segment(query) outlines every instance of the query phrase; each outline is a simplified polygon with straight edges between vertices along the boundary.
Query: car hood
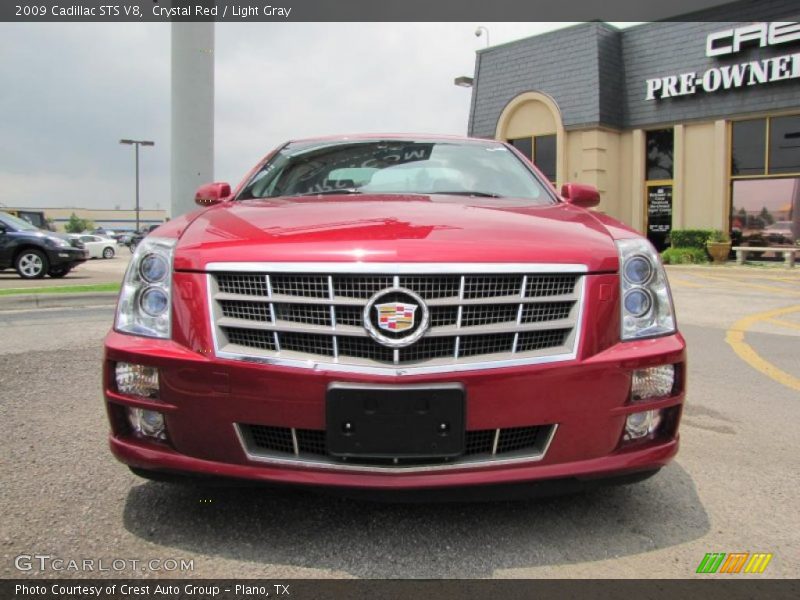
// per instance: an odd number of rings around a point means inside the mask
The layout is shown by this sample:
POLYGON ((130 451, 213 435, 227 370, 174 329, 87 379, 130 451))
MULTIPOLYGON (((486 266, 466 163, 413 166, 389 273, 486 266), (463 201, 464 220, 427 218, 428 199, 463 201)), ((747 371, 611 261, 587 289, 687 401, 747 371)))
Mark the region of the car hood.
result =
POLYGON ((176 270, 204 270, 210 262, 488 262, 583 264, 591 271, 617 271, 617 250, 607 227, 588 211, 563 203, 545 206, 520 206, 520 201, 437 196, 360 195, 343 197, 324 196, 226 202, 203 212, 185 227, 176 248, 175 265, 176 270))

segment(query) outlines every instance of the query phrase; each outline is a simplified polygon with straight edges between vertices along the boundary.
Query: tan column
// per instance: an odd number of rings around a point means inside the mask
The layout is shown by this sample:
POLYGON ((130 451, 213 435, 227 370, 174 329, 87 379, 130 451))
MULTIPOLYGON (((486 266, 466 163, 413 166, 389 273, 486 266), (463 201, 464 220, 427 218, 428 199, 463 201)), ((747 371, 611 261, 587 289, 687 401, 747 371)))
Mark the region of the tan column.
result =
POLYGON ((713 208, 712 223, 714 228, 727 232, 729 227, 729 215, 728 164, 729 149, 727 121, 718 119, 714 124, 714 154, 712 158, 712 171, 710 175, 713 187, 712 204, 713 208))
POLYGON ((644 200, 645 162, 645 133, 642 129, 633 130, 631 158, 632 156, 631 173, 631 217, 630 222, 631 226, 643 233, 645 229, 644 200))
POLYGON ((601 194, 602 203, 605 204, 607 188, 606 175, 607 160, 604 136, 605 132, 598 130, 591 130, 582 132, 581 137, 581 181, 587 184, 595 186, 601 194))
POLYGON ((684 125, 678 124, 674 128, 673 169, 673 192, 672 225, 672 229, 683 229, 685 226, 684 211, 684 205, 686 201, 685 190, 685 130, 684 125))

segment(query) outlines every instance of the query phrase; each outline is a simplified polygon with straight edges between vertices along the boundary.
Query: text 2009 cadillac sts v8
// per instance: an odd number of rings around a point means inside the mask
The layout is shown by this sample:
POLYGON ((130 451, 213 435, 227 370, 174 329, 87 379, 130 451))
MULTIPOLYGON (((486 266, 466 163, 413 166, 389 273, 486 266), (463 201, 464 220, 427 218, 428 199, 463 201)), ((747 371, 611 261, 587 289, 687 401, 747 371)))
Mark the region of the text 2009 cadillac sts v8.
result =
POLYGON ((104 392, 111 425, 110 446, 117 458, 145 477, 192 474, 353 489, 414 490, 493 484, 645 477, 668 463, 678 450, 678 425, 684 396, 685 344, 677 330, 667 278, 653 247, 634 230, 587 208, 599 202, 597 190, 576 184, 564 184, 560 196, 523 155, 502 142, 461 138, 378 136, 289 142, 268 155, 232 193, 227 183, 202 186, 196 199, 204 208, 163 225, 140 243, 124 278, 114 327, 105 340, 104 392))

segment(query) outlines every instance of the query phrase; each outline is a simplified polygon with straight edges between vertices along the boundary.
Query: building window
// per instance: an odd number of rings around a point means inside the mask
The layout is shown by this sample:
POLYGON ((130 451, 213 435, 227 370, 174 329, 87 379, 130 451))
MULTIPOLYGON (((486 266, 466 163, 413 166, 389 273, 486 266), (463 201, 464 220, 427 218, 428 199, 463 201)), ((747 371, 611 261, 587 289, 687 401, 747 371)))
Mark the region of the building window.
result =
POLYGON ((773 175, 800 175, 800 115, 774 117, 737 121, 731 123, 731 178, 773 175))
POLYGON ((529 159, 532 160, 533 158, 533 137, 527 137, 523 138, 510 139, 506 141, 518 150, 529 159))
MULTIPOLYGON (((790 177, 780 178, 756 178, 733 180, 732 187, 731 238, 734 245, 769 246, 793 246, 800 238, 800 178, 790 177)), ((777 252, 774 256, 764 256, 764 258, 783 258, 777 252)))
MULTIPOLYGON (((769 246, 795 246, 800 240, 800 114, 738 121, 731 123, 731 199, 730 232, 734 245, 769 246)), ((763 258, 781 259, 781 254, 776 252, 773 256, 764 253, 763 258)))
POLYGON ((667 248, 672 226, 673 165, 674 159, 673 155, 674 141, 673 128, 647 131, 645 140, 646 144, 645 166, 646 170, 646 230, 647 238, 659 252, 667 248))
POLYGON ((646 179, 650 181, 665 180, 672 180, 673 176, 673 158, 674 140, 673 129, 665 129, 646 131, 646 179))
POLYGON ((556 179, 556 135, 534 136, 534 153, 533 155, 534 163, 543 173, 549 181, 555 183, 556 179))
POLYGON ((768 173, 775 174, 800 173, 800 115, 770 118, 769 137, 770 139, 768 173))
POLYGON ((549 181, 555 184, 557 177, 556 161, 557 149, 557 136, 553 134, 521 138, 509 139, 508 142, 523 154, 530 159, 549 181))
POLYGON ((732 127, 732 138, 731 175, 749 175, 764 174, 766 157, 766 118, 733 122, 732 127))

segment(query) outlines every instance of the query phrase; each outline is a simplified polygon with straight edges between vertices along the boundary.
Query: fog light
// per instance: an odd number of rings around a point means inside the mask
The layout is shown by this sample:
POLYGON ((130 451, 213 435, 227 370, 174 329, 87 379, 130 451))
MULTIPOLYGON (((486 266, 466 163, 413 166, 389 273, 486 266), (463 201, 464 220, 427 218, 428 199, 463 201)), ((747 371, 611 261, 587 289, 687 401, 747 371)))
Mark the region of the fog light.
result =
POLYGON ((652 410, 650 411, 639 412, 628 415, 625 427, 626 439, 640 439, 655 432, 661 421, 661 410, 652 410))
POLYGON ((632 400, 639 400, 670 396, 674 387, 675 369, 674 365, 663 365, 661 366, 635 370, 633 372, 632 379, 631 396, 632 400))
POLYGON ((116 364, 115 372, 117 389, 120 393, 153 399, 158 398, 159 384, 158 370, 154 367, 121 362, 116 364))
POLYGON ((166 439, 164 416, 160 412, 130 407, 127 409, 128 415, 128 419, 134 432, 140 435, 162 440, 166 439))

